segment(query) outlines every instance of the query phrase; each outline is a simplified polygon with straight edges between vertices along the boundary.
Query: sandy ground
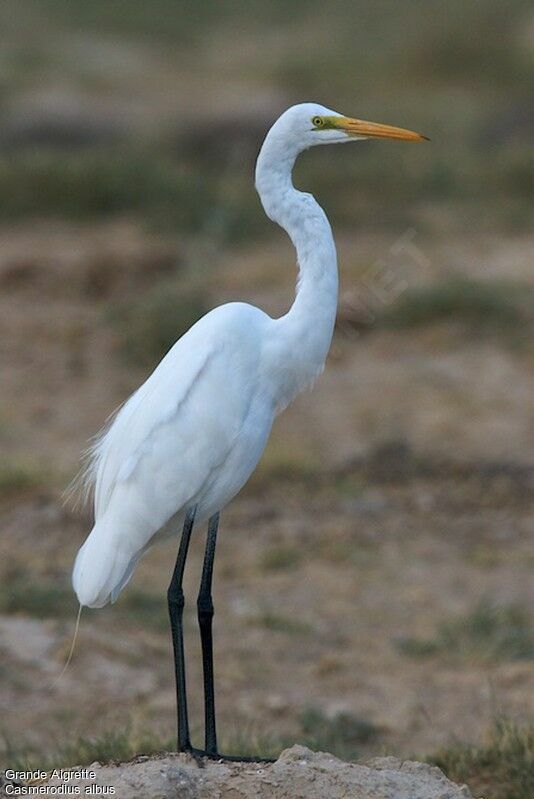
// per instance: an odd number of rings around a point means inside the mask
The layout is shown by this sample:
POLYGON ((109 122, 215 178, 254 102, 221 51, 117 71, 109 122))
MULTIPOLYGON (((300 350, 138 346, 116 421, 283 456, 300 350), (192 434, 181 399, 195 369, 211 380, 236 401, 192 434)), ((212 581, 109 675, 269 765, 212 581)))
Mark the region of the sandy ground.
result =
POLYGON ((112 785, 123 799, 179 796, 183 799, 233 799, 238 796, 243 799, 321 799, 327 796, 331 799, 342 799, 349 796, 353 799, 390 799, 393 790, 396 799, 469 799, 472 795, 466 786, 453 785, 438 768, 411 761, 402 762, 395 758, 375 758, 366 765, 346 764, 328 754, 315 753, 301 745, 283 751, 275 763, 197 762, 185 755, 152 759, 142 758, 133 763, 107 767, 96 764, 79 778, 74 777, 67 783, 60 778, 54 779, 49 785, 76 785, 82 790, 107 789, 112 785))

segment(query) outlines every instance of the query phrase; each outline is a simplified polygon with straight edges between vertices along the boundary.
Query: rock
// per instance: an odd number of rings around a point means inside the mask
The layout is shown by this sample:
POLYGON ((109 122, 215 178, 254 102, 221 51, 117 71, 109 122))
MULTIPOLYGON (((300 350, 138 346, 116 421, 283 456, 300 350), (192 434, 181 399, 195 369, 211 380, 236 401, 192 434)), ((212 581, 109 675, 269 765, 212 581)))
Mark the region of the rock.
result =
MULTIPOLYGON (((200 765, 192 757, 182 754, 172 754, 115 765, 102 766, 93 764, 89 778, 69 781, 70 790, 79 785, 81 795, 87 794, 87 788, 92 795, 114 795, 123 799, 396 799, 472 799, 472 795, 466 786, 459 787, 453 783, 435 766, 392 758, 375 758, 366 765, 346 763, 327 753, 313 752, 305 747, 297 745, 284 751, 274 763, 250 763, 203 761, 200 765)), ((49 785, 59 785, 61 781, 51 780, 49 785)))

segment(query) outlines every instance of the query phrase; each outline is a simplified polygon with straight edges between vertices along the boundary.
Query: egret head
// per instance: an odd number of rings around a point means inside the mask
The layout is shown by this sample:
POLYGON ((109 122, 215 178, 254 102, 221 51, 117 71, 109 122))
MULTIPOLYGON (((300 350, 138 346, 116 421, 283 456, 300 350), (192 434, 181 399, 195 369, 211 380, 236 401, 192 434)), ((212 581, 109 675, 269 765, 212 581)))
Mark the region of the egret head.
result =
POLYGON ((389 125, 370 122, 345 116, 316 103, 302 103, 291 107, 281 115, 271 130, 271 135, 282 138, 288 148, 300 151, 319 144, 343 143, 356 140, 369 138, 392 139, 410 141, 420 141, 427 138, 413 131, 389 125))

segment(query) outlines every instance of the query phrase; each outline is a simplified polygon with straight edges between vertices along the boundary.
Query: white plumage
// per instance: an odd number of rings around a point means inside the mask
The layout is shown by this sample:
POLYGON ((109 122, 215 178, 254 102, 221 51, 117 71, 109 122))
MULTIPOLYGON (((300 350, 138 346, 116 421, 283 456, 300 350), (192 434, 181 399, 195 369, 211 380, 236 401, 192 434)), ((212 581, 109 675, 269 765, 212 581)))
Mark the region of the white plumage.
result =
POLYGON ((222 306, 204 317, 179 340, 148 379, 125 404, 95 446, 90 476, 95 488, 95 527, 78 555, 74 571, 74 587, 81 603, 94 607, 103 605, 123 587, 140 556, 156 534, 179 529, 187 507, 198 503, 198 519, 207 518, 240 489, 255 467, 264 448, 273 418, 272 404, 262 401, 259 387, 260 343, 269 317, 251 306, 236 303, 222 306))
POLYGON ((141 555, 157 538, 178 532, 188 509, 197 504, 197 520, 207 518, 223 507, 239 491, 254 470, 265 447, 274 418, 303 388, 311 385, 324 366, 334 327, 338 286, 336 252, 328 219, 311 195, 296 191, 291 182, 291 171, 298 153, 312 145, 347 141, 368 136, 415 138, 418 134, 349 119, 316 104, 307 103, 290 108, 277 121, 265 139, 256 167, 256 186, 267 215, 286 229, 296 248, 300 272, 296 299, 287 315, 275 320, 253 306, 234 302, 215 309, 197 322, 173 347, 143 385, 123 405, 93 447, 85 482, 94 489, 95 525, 77 556, 73 573, 73 586, 81 604, 99 608, 115 598, 129 579, 141 555))

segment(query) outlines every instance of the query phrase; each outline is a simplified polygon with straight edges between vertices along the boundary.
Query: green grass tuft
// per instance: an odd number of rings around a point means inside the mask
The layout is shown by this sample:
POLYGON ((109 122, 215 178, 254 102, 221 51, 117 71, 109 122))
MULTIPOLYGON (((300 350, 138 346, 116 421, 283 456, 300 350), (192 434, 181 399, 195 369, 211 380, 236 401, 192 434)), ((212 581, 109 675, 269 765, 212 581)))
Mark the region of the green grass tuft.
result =
POLYGON ((202 226, 206 206, 210 206, 210 196, 204 182, 193 175, 187 174, 173 161, 154 154, 122 149, 93 149, 81 152, 33 151, 22 151, 0 158, 0 183, 11 186, 0 213, 4 219, 32 216, 58 216, 69 219, 95 218, 116 214, 144 213, 163 222, 172 222, 182 230, 196 230, 202 226))
POLYGON ((318 708, 309 708, 300 713, 298 732, 292 736, 286 735, 282 736, 266 733, 250 727, 242 730, 224 740, 223 751, 266 758, 277 758, 282 750, 290 747, 297 743, 316 751, 324 751, 346 760, 355 761, 361 754, 361 747, 374 742, 380 734, 380 730, 374 725, 349 713, 339 713, 330 717, 318 708))
POLYGON ((439 751, 427 760, 442 769, 451 780, 468 785, 474 796, 479 796, 485 799, 530 799, 534 794, 534 725, 522 726, 506 721, 498 721, 481 746, 458 744, 439 751))
POLYGON ((432 639, 400 638, 395 642, 397 647, 402 653, 412 657, 425 657, 437 655, 468 660, 480 660, 486 662, 534 659, 534 632, 531 618, 524 609, 516 605, 500 607, 482 600, 470 613, 439 625, 435 635, 432 639))
POLYGON ((130 729, 118 732, 107 732, 99 737, 81 737, 73 741, 58 744, 53 754, 44 755, 36 750, 16 744, 9 737, 4 735, 4 749, 1 755, 4 767, 23 770, 40 769, 47 771, 57 768, 68 768, 74 766, 86 766, 96 761, 103 764, 128 761, 139 755, 152 755, 167 751, 172 751, 175 747, 175 742, 170 739, 163 740, 149 733, 135 735, 130 729))
POLYGON ((292 635, 309 634, 313 632, 313 628, 311 624, 303 620, 297 619, 267 611, 260 614, 253 620, 256 625, 272 631, 292 635))
POLYGON ((207 171, 177 158, 171 150, 163 151, 161 146, 140 150, 122 144, 118 147, 96 147, 71 151, 49 149, 19 150, 0 156, 0 185, 9 186, 0 210, 0 221, 37 217, 75 220, 109 219, 114 216, 132 216, 141 218, 157 229, 177 231, 183 234, 204 235, 215 238, 219 244, 244 240, 258 234, 265 226, 247 174, 243 170, 235 179, 236 188, 230 197, 225 190, 224 173, 207 171))
POLYGON ((267 731, 255 724, 245 725, 230 731, 222 731, 222 737, 220 743, 220 751, 226 754, 247 757, 255 757, 265 759, 277 759, 283 749, 295 742, 288 743, 285 737, 278 736, 275 732, 267 731))
POLYGON ((260 561, 260 566, 262 570, 267 571, 291 570, 296 568, 300 565, 303 555, 302 549, 295 546, 287 545, 278 545, 269 547, 262 555, 260 561))
MULTIPOLYGON (((11 614, 20 614, 36 618, 71 618, 76 614, 77 604, 72 588, 69 583, 48 577, 32 574, 18 569, 4 576, 0 589, 0 613, 11 614)), ((119 619, 121 623, 129 623, 142 624, 149 621, 151 628, 161 631, 168 629, 168 612, 164 595, 154 594, 138 589, 131 588, 123 594, 118 602, 109 608, 108 614, 110 623, 115 619, 119 619)), ((94 612, 85 608, 85 615, 94 612)))
POLYGON ((37 490, 44 487, 48 484, 47 476, 41 471, 34 466, 21 463, 6 462, 0 465, 0 498, 10 498, 16 495, 37 490))
POLYGON ((330 717, 318 708, 308 708, 300 715, 300 736, 298 741, 313 750, 329 752, 342 759, 352 761, 356 760, 361 754, 361 746, 375 741, 381 731, 372 723, 348 713, 339 713, 330 717))
POLYGON ((140 589, 128 588, 112 608, 112 613, 116 613, 123 621, 131 621, 140 627, 145 625, 154 630, 168 632, 169 628, 169 621, 166 597, 164 593, 158 594, 149 593, 140 589))
POLYGON ((505 281, 479 281, 457 277, 453 277, 430 286, 409 289, 383 314, 381 321, 386 327, 401 328, 420 327, 442 321, 456 322, 465 326, 472 332, 485 333, 492 332, 498 335, 518 336, 524 334, 526 328, 532 325, 533 320, 530 302, 526 302, 526 298, 532 298, 532 288, 505 281))
POLYGON ((144 366, 152 366, 160 360, 180 337, 208 310, 208 300, 202 291, 182 288, 174 282, 163 282, 155 286, 140 299, 113 309, 112 322, 119 335, 124 354, 131 361, 144 366))
POLYGON ((0 590, 0 612, 8 614, 22 614, 37 618, 71 618, 76 612, 76 600, 70 587, 49 579, 36 578, 33 576, 17 573, 3 578, 0 590))

